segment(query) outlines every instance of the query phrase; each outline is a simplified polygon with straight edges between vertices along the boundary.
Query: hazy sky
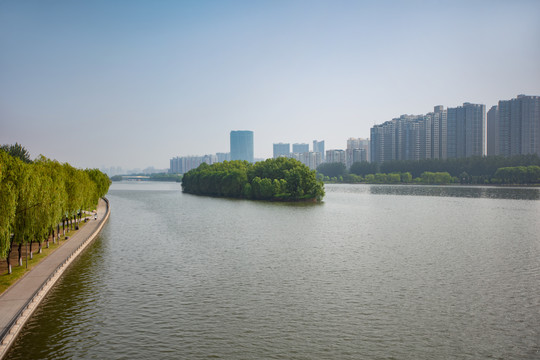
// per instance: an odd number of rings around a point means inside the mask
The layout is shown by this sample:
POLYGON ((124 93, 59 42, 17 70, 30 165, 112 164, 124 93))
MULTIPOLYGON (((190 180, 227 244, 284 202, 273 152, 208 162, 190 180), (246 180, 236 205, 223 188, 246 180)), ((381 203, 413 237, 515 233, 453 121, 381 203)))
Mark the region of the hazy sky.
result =
POLYGON ((83 168, 108 166, 168 168, 170 157, 228 152, 230 130, 254 130, 256 157, 271 157, 273 142, 310 143, 315 139, 326 141, 326 149, 345 148, 348 137, 369 137, 369 128, 403 114, 422 114, 432 111, 434 105, 457 106, 464 102, 483 103, 488 108, 501 99, 510 99, 519 94, 540 95, 540 0, 434 1, 224 1, 108 0, 102 1, 0 0, 0 144, 22 143, 34 157, 40 154, 83 168))

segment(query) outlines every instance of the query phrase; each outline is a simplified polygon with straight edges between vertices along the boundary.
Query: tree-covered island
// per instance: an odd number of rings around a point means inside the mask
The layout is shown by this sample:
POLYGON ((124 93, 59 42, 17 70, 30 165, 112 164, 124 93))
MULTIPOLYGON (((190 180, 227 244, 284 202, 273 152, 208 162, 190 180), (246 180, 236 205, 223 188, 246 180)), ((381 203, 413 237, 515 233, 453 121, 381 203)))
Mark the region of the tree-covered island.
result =
POLYGON ((182 188, 185 193, 201 195, 262 200, 287 201, 321 201, 325 194, 324 189, 324 184, 316 179, 316 172, 295 159, 281 157, 276 159, 270 159, 252 164, 246 161, 226 161, 209 165, 205 163, 185 173, 182 179, 182 188))

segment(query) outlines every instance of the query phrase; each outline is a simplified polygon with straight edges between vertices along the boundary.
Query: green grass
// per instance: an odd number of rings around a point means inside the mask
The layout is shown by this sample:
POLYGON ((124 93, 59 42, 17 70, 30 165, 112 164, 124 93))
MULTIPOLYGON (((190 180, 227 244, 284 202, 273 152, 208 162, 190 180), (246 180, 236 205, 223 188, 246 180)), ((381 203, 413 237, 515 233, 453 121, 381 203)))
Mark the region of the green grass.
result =
MULTIPOLYGON (((8 274, 7 270, 0 275, 0 294, 1 294, 22 277, 42 260, 54 251, 65 242, 70 240, 64 240, 65 236, 72 237, 77 231, 75 230, 66 232, 66 235, 60 238, 62 239, 54 244, 51 240, 49 243, 49 248, 46 248, 46 242, 42 243, 42 253, 38 254, 39 245, 34 242, 32 246, 33 250, 33 259, 28 258, 28 268, 26 268, 26 259, 23 255, 23 262, 22 266, 18 266, 18 261, 11 262, 12 268, 12 274, 8 274)), ((83 220, 79 225, 79 229, 82 229, 86 224, 83 220)), ((6 260, 5 258, 1 260, 5 267, 6 260)), ((11 251, 17 252, 17 248, 15 248, 11 251)))

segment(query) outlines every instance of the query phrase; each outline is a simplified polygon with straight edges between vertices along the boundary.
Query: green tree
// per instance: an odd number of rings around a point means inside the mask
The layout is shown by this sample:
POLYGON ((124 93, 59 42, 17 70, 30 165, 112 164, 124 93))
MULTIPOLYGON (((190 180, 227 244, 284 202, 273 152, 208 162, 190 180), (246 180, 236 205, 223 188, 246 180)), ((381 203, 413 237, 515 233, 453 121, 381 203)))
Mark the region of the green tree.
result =
POLYGON ((387 175, 383 173, 379 173, 375 174, 375 182, 381 184, 383 184, 387 182, 387 175))
POLYGON ((334 177, 338 178, 340 176, 344 176, 347 172, 345 164, 344 164, 340 162, 335 162, 331 163, 324 163, 320 164, 317 168, 317 172, 320 173, 324 174, 325 176, 334 177))
POLYGON ((0 150, 2 150, 13 157, 18 158, 22 161, 26 163, 31 163, 30 155, 28 151, 21 145, 17 143, 13 144, 15 145, 1 145, 0 150))
POLYGON ((40 251, 44 240, 48 239, 54 228, 63 217, 74 219, 76 213, 80 214, 82 209, 95 206, 100 196, 106 195, 110 181, 106 175, 97 170, 82 170, 76 169, 67 164, 60 164, 56 161, 52 161, 42 156, 38 157, 35 162, 24 162, 17 157, 12 156, 4 151, 0 151, 0 256, 6 257, 8 266, 8 272, 11 273, 11 265, 8 259, 15 244, 19 250, 18 263, 22 266, 22 246, 28 244, 30 259, 33 253, 32 244, 38 242, 40 251))
POLYGON ((533 165, 527 167, 527 183, 533 184, 540 183, 540 166, 533 165))
POLYGON ((218 163, 210 165, 204 164, 185 173, 182 180, 182 187, 184 192, 201 195, 236 197, 241 197, 249 199, 262 199, 269 200, 273 199, 286 200, 313 199, 321 200, 324 195, 324 190, 322 182, 318 181, 314 172, 297 160, 288 158, 280 158, 276 159, 269 159, 255 164, 251 164, 244 161, 235 161, 218 163))
POLYGON ((398 173, 390 173, 392 174, 387 174, 386 179, 387 183, 395 184, 401 182, 401 175, 398 173))
POLYGON ((374 174, 379 172, 379 164, 374 162, 368 162, 365 161, 361 162, 356 162, 352 164, 349 170, 350 173, 362 176, 364 176, 364 177, 368 174, 374 174))
POLYGON ((41 156, 33 163, 37 166, 41 168, 41 172, 51 180, 51 185, 47 201, 48 205, 46 211, 45 216, 47 220, 47 227, 44 231, 44 235, 48 245, 49 234, 54 234, 54 229, 61 220, 66 211, 67 197, 67 193, 65 187, 64 173, 62 165, 57 161, 53 161, 41 156))
POLYGON ((0 257, 6 258, 9 273, 11 273, 11 265, 9 261, 9 256, 11 252, 13 239, 11 235, 15 230, 15 225, 19 194, 19 183, 22 173, 22 163, 18 158, 14 158, 4 151, 0 151, 0 257))
MULTIPOLYGON (((17 206, 13 232, 14 238, 12 243, 18 245, 18 262, 19 266, 22 266, 22 246, 27 243, 32 235, 33 219, 33 209, 36 205, 36 201, 39 195, 36 185, 39 183, 39 179, 32 179, 31 168, 30 164, 21 163, 20 166, 20 170, 16 185, 17 191, 17 206)), ((8 259, 8 269, 10 265, 8 259)))
POLYGON ((412 176, 410 172, 403 172, 405 173, 401 173, 401 182, 406 183, 411 183, 412 181, 412 176))

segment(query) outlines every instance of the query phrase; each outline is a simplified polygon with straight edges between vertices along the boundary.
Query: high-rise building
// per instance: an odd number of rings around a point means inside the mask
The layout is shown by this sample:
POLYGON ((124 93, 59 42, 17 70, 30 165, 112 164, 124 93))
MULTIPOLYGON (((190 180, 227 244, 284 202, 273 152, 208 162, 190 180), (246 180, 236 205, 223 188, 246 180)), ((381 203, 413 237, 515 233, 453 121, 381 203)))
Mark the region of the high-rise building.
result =
POLYGON ((478 156, 484 156, 486 153, 486 142, 485 138, 486 120, 486 107, 482 104, 476 104, 464 103, 465 113, 465 123, 466 121, 465 129, 466 133, 465 146, 465 157, 478 156))
POLYGON ((463 153, 458 154, 458 148, 464 148, 463 144, 458 144, 458 138, 461 139, 464 137, 464 110, 461 106, 456 108, 447 108, 447 157, 450 158, 464 157, 463 153))
POLYGON ((252 163, 254 162, 254 138, 253 131, 242 131, 230 131, 230 152, 231 160, 245 160, 252 163))
POLYGON ((490 156, 499 155, 499 136, 498 138, 499 130, 498 110, 497 106, 492 106, 487 113, 487 155, 490 156))
POLYGON ((355 163, 356 162, 364 162, 368 161, 366 149, 362 148, 357 148, 359 149, 353 149, 352 152, 352 160, 351 165, 355 163))
POLYGON ((297 160, 298 160, 307 166, 312 170, 315 170, 322 162, 322 158, 321 153, 317 152, 304 152, 302 153, 293 153, 292 152, 291 157, 297 160))
POLYGON ((292 145, 292 152, 295 153, 305 153, 309 152, 309 144, 301 143, 296 143, 292 145))
POLYGON ((372 162, 381 162, 395 160, 441 159, 474 156, 480 156, 484 154, 485 140, 484 132, 485 126, 485 106, 474 104, 466 103, 461 107, 445 109, 440 105, 434 107, 434 111, 425 115, 404 115, 379 125, 375 125, 371 130, 371 152, 370 157, 372 162))
POLYGON ((532 154, 536 154, 540 155, 540 96, 534 96, 518 95, 517 98, 509 100, 500 100, 495 111, 496 117, 493 121, 493 115, 488 123, 495 122, 494 129, 490 129, 496 134, 489 132, 490 128, 488 126, 488 149, 495 149, 496 154, 506 156, 532 154))
POLYGON ((396 160, 396 124, 399 120, 395 119, 394 120, 386 122, 382 124, 373 126, 370 131, 371 151, 371 161, 381 163, 385 161, 396 160))
POLYGON ((327 150, 326 153, 326 162, 329 163, 339 162, 344 164, 345 166, 346 164, 345 150, 335 149, 331 149, 333 150, 327 150))
POLYGON ((322 160, 324 161, 325 159, 325 144, 324 140, 321 141, 313 140, 313 152, 317 152, 321 153, 322 160))
POLYGON ((346 164, 348 168, 355 162, 365 161, 369 161, 369 150, 370 146, 369 139, 357 138, 350 138, 347 140, 346 159, 346 164), (356 151, 361 150, 363 151, 356 151))
POLYGON ((274 143, 273 146, 273 158, 284 157, 289 157, 290 153, 290 144, 288 143, 274 143))
POLYGON ((486 114, 485 113, 485 105, 479 104, 464 103, 462 107, 448 108, 447 113, 447 154, 448 158, 458 158, 485 155, 485 134, 484 136, 486 114))
POLYGON ((203 163, 212 164, 218 161, 217 155, 205 155, 203 156, 191 156, 177 157, 170 159, 170 166, 169 173, 178 174, 183 174, 187 172, 192 169, 196 168, 203 163))
POLYGON ((442 105, 434 106, 434 112, 429 114, 432 118, 431 131, 431 140, 432 158, 447 159, 447 112, 442 105))
POLYGON ((432 117, 429 115, 401 115, 400 117, 375 126, 371 130, 371 161, 376 162, 381 162, 395 160, 418 160, 431 157, 431 127, 432 117))
POLYGON ((216 153, 217 161, 217 162, 230 161, 230 153, 216 153))

